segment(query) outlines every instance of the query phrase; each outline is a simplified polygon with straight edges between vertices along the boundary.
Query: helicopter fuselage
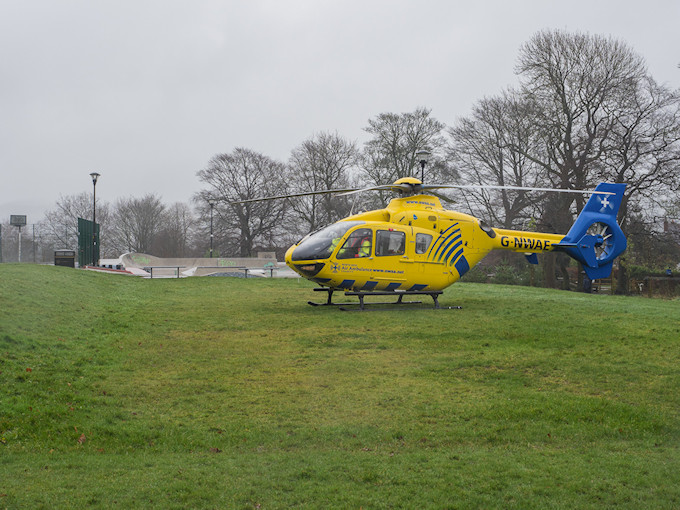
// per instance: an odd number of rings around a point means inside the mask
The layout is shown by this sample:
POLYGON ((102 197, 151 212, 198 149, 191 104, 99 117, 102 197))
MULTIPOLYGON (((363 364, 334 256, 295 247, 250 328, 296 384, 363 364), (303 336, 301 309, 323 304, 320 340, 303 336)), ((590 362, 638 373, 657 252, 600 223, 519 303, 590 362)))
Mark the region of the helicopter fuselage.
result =
POLYGON ((307 236, 287 250, 285 262, 300 275, 325 287, 357 291, 439 291, 456 282, 491 251, 497 249, 524 253, 528 255, 552 251, 564 239, 564 235, 490 228, 473 216, 442 208, 439 198, 429 195, 413 195, 393 199, 386 208, 353 215, 307 236))

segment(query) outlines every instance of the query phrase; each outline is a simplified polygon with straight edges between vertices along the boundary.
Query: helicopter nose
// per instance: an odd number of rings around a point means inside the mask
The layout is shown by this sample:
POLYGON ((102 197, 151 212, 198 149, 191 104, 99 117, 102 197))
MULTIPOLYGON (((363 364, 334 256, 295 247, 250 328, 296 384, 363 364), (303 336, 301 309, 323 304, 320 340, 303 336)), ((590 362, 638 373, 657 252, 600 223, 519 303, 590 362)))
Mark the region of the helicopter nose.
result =
POLYGON ((284 258, 285 262, 289 267, 294 268, 292 261, 292 254, 294 250, 295 246, 294 244, 293 246, 289 247, 285 254, 284 258))

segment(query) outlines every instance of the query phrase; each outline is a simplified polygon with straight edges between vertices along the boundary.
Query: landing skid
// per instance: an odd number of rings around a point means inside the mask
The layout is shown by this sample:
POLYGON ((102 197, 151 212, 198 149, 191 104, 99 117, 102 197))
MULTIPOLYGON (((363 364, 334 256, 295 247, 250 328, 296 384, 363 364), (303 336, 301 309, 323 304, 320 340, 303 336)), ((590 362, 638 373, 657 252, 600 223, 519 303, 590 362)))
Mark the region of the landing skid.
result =
MULTIPOLYGON (((327 292, 328 296, 325 303, 319 303, 308 301, 308 304, 312 306, 338 306, 340 310, 347 311, 348 307, 359 306, 359 310, 365 310, 365 306, 370 303, 364 303, 365 296, 388 296, 397 297, 397 302, 370 302, 371 305, 400 305, 421 304, 423 301, 403 301, 404 296, 411 296, 428 295, 433 299, 434 305, 434 309, 441 309, 438 300, 443 291, 345 291, 344 296, 355 296, 359 298, 359 303, 332 303, 333 292, 337 289, 321 287, 312 289, 318 292, 327 292)), ((444 307, 447 309, 461 309, 460 305, 451 307, 444 307)))

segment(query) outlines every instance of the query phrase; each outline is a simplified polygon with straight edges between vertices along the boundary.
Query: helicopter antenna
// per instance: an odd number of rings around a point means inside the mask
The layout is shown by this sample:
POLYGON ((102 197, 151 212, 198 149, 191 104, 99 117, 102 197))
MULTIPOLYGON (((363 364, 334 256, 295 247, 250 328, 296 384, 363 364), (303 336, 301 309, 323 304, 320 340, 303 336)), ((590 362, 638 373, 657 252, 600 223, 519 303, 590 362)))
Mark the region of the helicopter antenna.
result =
POLYGON ((431 156, 431 152, 426 149, 422 149, 417 151, 415 155, 421 167, 421 183, 424 183, 424 174, 425 168, 431 156))

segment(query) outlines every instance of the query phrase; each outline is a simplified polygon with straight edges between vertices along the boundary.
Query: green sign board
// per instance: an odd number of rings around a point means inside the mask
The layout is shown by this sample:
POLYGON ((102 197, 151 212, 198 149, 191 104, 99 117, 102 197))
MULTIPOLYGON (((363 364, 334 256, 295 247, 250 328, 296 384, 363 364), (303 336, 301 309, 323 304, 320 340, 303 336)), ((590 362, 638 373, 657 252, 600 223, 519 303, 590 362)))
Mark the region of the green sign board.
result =
POLYGON ((26 226, 27 222, 27 218, 26 215, 10 215, 10 225, 19 227, 26 226))
POLYGON ((78 218, 78 259, 80 267, 99 263, 100 253, 99 237, 100 231, 100 224, 95 225, 92 221, 78 218))

